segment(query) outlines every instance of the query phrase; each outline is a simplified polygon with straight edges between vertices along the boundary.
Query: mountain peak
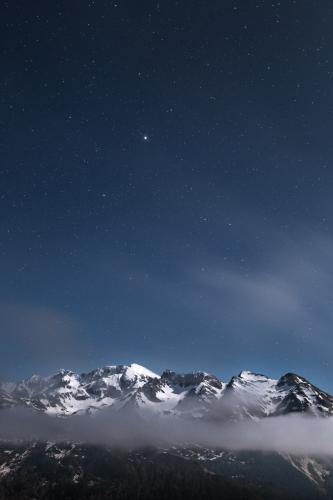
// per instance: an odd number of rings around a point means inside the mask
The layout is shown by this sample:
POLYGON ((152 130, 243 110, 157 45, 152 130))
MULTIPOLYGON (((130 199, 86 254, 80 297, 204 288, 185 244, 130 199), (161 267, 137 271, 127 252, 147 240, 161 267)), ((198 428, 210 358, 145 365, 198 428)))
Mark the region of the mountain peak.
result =
POLYGON ((252 381, 260 379, 266 379, 270 378, 265 375, 247 370, 244 370, 239 373, 238 377, 244 380, 252 381))
POLYGON ((27 405, 41 411, 55 415, 70 415, 80 412, 92 412, 104 407, 114 407, 117 411, 132 404, 139 408, 146 407, 158 414, 174 412, 178 415, 191 414, 199 416, 223 407, 223 401, 229 409, 231 402, 236 408, 232 418, 260 418, 271 415, 286 414, 293 412, 303 412, 327 415, 333 415, 333 397, 313 385, 303 377, 293 373, 286 373, 277 381, 264 375, 245 370, 232 378, 227 385, 213 375, 203 371, 187 373, 177 373, 169 369, 164 371, 161 376, 137 363, 126 365, 111 365, 96 369, 88 373, 76 374, 69 370, 60 370, 57 374, 46 377, 35 375, 20 382, 0 384, 0 407, 10 404, 27 405))
POLYGON ((133 363, 127 368, 127 372, 131 371, 132 372, 136 375, 152 378, 160 378, 160 375, 157 374, 150 370, 146 368, 141 365, 134 363, 133 363))
POLYGON ((278 380, 278 386, 280 387, 285 385, 289 386, 293 386, 301 384, 309 384, 309 381, 305 378, 294 373, 290 372, 289 372, 284 375, 278 380))

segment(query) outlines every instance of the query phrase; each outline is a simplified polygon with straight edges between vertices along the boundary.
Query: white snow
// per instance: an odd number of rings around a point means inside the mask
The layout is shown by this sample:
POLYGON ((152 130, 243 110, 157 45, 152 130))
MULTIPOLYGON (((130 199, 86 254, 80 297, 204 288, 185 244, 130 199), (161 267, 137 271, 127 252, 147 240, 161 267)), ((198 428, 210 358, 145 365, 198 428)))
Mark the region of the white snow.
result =
POLYGON ((263 375, 255 374, 249 371, 243 371, 233 382, 233 387, 244 401, 245 405, 250 405, 251 407, 255 407, 259 409, 266 415, 271 414, 275 409, 278 403, 277 400, 277 386, 278 380, 269 378, 263 375))
POLYGON ((6 464, 8 463, 3 463, 0 467, 0 477, 3 477, 7 475, 11 472, 12 469, 6 464))
MULTIPOLYGON (((221 388, 215 387, 207 373, 205 378, 200 378, 201 382, 185 387, 163 378, 152 371, 136 363, 128 365, 109 365, 86 374, 79 375, 67 370, 62 370, 56 374, 45 378, 35 375, 28 379, 18 383, 6 384, 8 390, 22 392, 25 404, 39 409, 41 404, 44 411, 51 415, 71 415, 77 413, 94 412, 103 407, 113 406, 118 410, 133 398, 139 407, 147 407, 159 414, 174 412, 194 411, 194 407, 180 404, 188 396, 196 395, 198 404, 195 415, 200 415, 211 402, 223 398, 226 393, 226 384, 222 383, 221 388), (31 396, 26 398, 26 393, 31 396)), ((286 396, 292 393, 299 402, 309 405, 316 412, 323 414, 333 413, 333 402, 330 410, 325 395, 299 377, 292 377, 298 384, 286 384, 278 386, 278 380, 248 371, 242 371, 239 376, 232 379, 231 389, 239 399, 239 405, 243 406, 241 415, 256 419, 273 414, 286 396)))
POLYGON ((313 482, 317 484, 322 483, 326 479, 330 472, 320 461, 309 457, 296 457, 289 455, 282 455, 292 466, 301 472, 309 478, 313 482))
POLYGON ((137 377, 141 377, 160 378, 160 376, 148 369, 138 364, 134 363, 133 362, 126 370, 126 375, 129 379, 139 376, 137 377))

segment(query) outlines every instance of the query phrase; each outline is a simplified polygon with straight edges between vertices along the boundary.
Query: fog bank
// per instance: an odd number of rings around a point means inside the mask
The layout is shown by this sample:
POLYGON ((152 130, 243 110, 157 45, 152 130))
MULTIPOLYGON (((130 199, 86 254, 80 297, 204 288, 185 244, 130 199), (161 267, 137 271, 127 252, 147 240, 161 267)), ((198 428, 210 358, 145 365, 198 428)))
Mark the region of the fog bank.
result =
POLYGON ((213 448, 222 448, 234 450, 260 450, 305 455, 333 455, 333 419, 290 415, 286 416, 266 418, 259 421, 223 422, 212 422, 201 420, 184 419, 173 416, 157 417, 148 413, 141 417, 134 412, 115 413, 107 409, 92 415, 80 415, 68 417, 52 417, 26 409, 11 409, 0 411, 0 439, 12 441, 19 440, 34 440, 58 442, 63 441, 71 441, 129 448, 148 446, 203 446, 213 448))

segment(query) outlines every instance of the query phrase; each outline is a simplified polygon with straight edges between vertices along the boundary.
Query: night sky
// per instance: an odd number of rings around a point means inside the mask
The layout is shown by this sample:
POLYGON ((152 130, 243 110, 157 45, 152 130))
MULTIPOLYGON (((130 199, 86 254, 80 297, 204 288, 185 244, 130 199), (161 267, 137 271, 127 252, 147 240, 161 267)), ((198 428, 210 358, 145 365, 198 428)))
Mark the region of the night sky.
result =
POLYGON ((51 372, 61 367, 84 371, 107 364, 137 362, 159 372, 166 368, 184 371, 202 369, 226 379, 244 368, 275 376, 294 370, 333 392, 332 371, 333 341, 333 6, 331 0, 214 0, 22 1, 2 1, 0 16, 1 31, 0 297, 1 375, 8 378, 51 372))

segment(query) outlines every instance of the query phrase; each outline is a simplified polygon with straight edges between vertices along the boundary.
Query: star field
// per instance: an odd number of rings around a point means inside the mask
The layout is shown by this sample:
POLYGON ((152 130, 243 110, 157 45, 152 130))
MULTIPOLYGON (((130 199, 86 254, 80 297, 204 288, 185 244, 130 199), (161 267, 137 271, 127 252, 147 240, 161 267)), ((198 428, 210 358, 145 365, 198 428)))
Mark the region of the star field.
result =
POLYGON ((0 217, 0 325, 3 347, 1 357, 2 375, 22 374, 65 367, 83 369, 113 362, 139 362, 155 370, 203 368, 226 378, 243 368, 280 375, 284 371, 298 371, 331 389, 329 380, 332 354, 333 253, 332 214, 333 205, 332 144, 333 108, 333 6, 327 0, 243 1, 83 1, 3 2, 1 9, 0 217))

